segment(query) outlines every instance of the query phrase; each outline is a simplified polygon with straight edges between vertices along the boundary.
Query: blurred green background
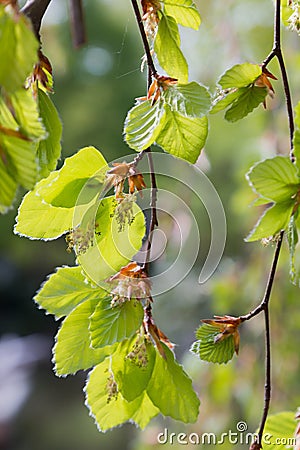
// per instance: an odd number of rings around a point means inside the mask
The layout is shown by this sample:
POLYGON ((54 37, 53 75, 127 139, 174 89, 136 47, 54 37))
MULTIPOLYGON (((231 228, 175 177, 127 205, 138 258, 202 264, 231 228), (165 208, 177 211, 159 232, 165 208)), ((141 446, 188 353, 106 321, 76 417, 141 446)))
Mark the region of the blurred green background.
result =
MULTIPOLYGON (((245 179, 245 174, 254 162, 277 153, 288 154, 288 127, 281 81, 274 82, 276 94, 274 100, 268 99, 268 110, 260 108, 238 124, 225 123, 222 114, 210 117, 210 131, 207 143, 197 164, 209 177, 221 197, 227 217, 228 235, 225 251, 221 263, 213 277, 203 286, 198 285, 199 270, 203 261, 202 254, 189 275, 181 284, 155 300, 154 315, 158 324, 172 341, 176 342, 176 353, 193 379, 201 400, 199 422, 190 426, 166 419, 156 418, 143 433, 129 424, 105 434, 99 433, 84 404, 83 389, 86 373, 63 379, 56 378, 52 371, 51 348, 59 323, 39 310, 31 299, 48 274, 61 264, 74 264, 74 258, 66 252, 66 244, 63 238, 56 242, 35 242, 16 236, 12 233, 16 208, 0 219, 0 294, 1 304, 0 327, 0 450, 94 450, 99 449, 150 450, 159 448, 156 435, 168 426, 169 432, 221 433, 230 430, 235 431, 238 421, 247 421, 249 431, 254 431, 261 414, 263 398, 264 339, 262 316, 242 326, 240 356, 224 367, 203 363, 188 351, 201 318, 210 317, 214 314, 245 314, 262 298, 274 248, 263 248, 260 243, 247 244, 242 241, 256 221, 260 209, 248 208, 254 197, 245 179)), ((145 95, 146 76, 139 71, 143 51, 129 1, 94 0, 84 2, 88 44, 76 52, 72 47, 68 14, 68 1, 53 0, 46 15, 42 29, 43 50, 53 64, 55 84, 54 100, 64 125, 63 142, 63 157, 69 156, 83 146, 93 145, 102 151, 108 161, 132 153, 122 140, 123 119, 136 97, 145 95)), ((190 65, 190 79, 206 84, 213 92, 217 79, 231 65, 246 61, 261 63, 271 49, 273 36, 273 3, 268 0, 216 0, 209 2, 197 0, 203 22, 199 32, 182 29, 182 47, 190 65)), ((284 247, 272 297, 273 383, 272 412, 295 410, 299 403, 299 288, 289 284, 288 255, 284 247)), ((299 80, 300 59, 298 35, 283 29, 284 52, 295 106, 300 97, 299 80)), ((209 240, 209 225, 204 213, 200 239, 209 240)), ((279 77, 277 64, 273 61, 269 69, 279 77)), ((157 263, 159 270, 172 255, 157 263)), ((226 443, 220 448, 229 449, 236 447, 226 443)), ((182 446, 166 444, 164 448, 178 448, 182 446)), ((20 192, 16 207, 25 193, 20 192)), ((238 448, 248 448, 241 443, 238 448)))

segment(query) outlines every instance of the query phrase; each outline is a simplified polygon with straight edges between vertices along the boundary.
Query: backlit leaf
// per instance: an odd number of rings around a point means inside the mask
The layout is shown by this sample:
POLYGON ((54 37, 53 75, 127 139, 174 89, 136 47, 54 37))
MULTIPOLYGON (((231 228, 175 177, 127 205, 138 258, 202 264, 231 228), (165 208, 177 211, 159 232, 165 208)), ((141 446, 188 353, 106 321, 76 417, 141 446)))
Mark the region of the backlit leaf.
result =
POLYGON ((295 443, 296 443, 295 434, 297 426, 297 422, 295 419, 295 413, 291 412, 283 412, 268 416, 264 430, 263 441, 267 448, 271 450, 285 450, 288 448, 296 448, 295 443))
POLYGON ((162 101, 158 101, 152 106, 150 100, 146 100, 141 103, 133 107, 128 113, 125 122, 124 130, 126 143, 136 151, 141 151, 146 149, 154 143, 164 123, 165 117, 165 113, 164 106, 162 101))
POLYGON ((226 111, 225 115, 225 119, 231 122, 234 122, 243 118, 253 111, 253 110, 263 102, 267 94, 267 89, 255 86, 249 86, 251 87, 239 89, 240 94, 232 104, 230 108, 226 111))
POLYGON ((177 78, 180 83, 187 83, 188 79, 188 66, 184 56, 180 48, 180 37, 176 20, 172 16, 162 15, 161 19, 159 23, 154 45, 154 49, 160 65, 167 73, 170 77, 177 78), (176 61, 176 64, 173 62, 176 61))
POLYGON ((91 341, 93 347, 96 348, 114 344, 132 336, 138 330, 142 323, 144 313, 141 303, 133 299, 116 306, 111 306, 112 297, 108 297, 100 301, 91 317, 90 325, 91 341))
POLYGON ((55 273, 51 274, 43 284, 34 298, 35 302, 48 313, 53 314, 58 318, 68 315, 73 309, 86 300, 99 300, 107 296, 107 292, 97 286, 91 285, 82 272, 82 269, 79 265, 74 267, 59 267, 55 273))
POLYGON ((109 400, 109 379, 114 376, 110 371, 110 361, 107 359, 95 367, 90 373, 85 389, 86 397, 86 402, 91 414, 95 419, 100 431, 105 431, 129 421, 134 422, 143 429, 149 422, 149 421, 159 413, 159 409, 155 407, 149 398, 146 392, 131 402, 126 401, 120 392, 117 393, 117 396, 109 400))
POLYGON ((7 168, 4 162, 5 160, 5 155, 2 150, 0 146, 0 213, 6 213, 10 209, 15 197, 17 189, 17 184, 13 176, 12 176, 7 172, 7 168))
POLYGON ((0 5, 0 26, 1 30, 0 41, 0 84, 8 91, 12 92, 22 87, 38 59, 38 53, 39 43, 31 28, 31 22, 22 14, 16 14, 13 10, 5 9, 5 5, 0 5))
POLYGON ((166 118, 164 126, 155 142, 167 152, 179 158, 181 158, 193 164, 196 162, 205 143, 208 131, 208 122, 207 117, 199 118, 188 118, 183 116, 176 111, 172 111, 170 107, 166 104, 166 118))
POLYGON ((260 66, 256 64, 246 63, 238 64, 232 67, 225 72, 222 76, 218 82, 223 89, 234 88, 239 88, 248 86, 254 82, 262 73, 262 70, 260 66))
POLYGON ((209 324, 205 324, 200 326, 196 332, 196 336, 198 340, 193 345, 191 349, 192 352, 195 353, 203 360, 219 364, 226 363, 231 360, 234 354, 235 348, 234 339, 233 335, 228 335, 225 339, 216 341, 216 340, 220 333, 220 328, 209 324))
POLYGON ((225 109, 234 102, 237 98, 241 96, 243 92, 244 91, 240 89, 236 89, 236 90, 225 93, 221 95, 214 100, 213 105, 210 111, 211 114, 214 114, 225 109))
POLYGON ((297 274, 295 264, 295 252, 298 241, 298 233, 295 219, 295 215, 292 215, 288 226, 287 237, 289 249, 289 269, 290 279, 293 284, 296 284, 297 278, 297 274))
POLYGON ((247 174, 246 176, 253 190, 259 195, 271 201, 278 202, 291 199, 296 194, 300 187, 300 182, 295 165, 290 161, 289 157, 278 156, 265 160, 254 165, 247 174))
POLYGON ((203 117, 209 110, 211 102, 210 101, 210 95, 207 88, 195 82, 192 82, 187 84, 181 84, 171 85, 164 93, 164 98, 173 111, 175 111, 186 117, 203 117))
POLYGON ((198 398, 192 387, 192 382, 181 366, 177 363, 171 350, 164 344, 162 344, 166 359, 165 359, 157 352, 152 375, 147 390, 149 396, 154 405, 159 408, 163 415, 168 416, 186 423, 192 423, 196 421, 198 416, 200 403, 198 398))
POLYGON ((166 14, 175 18, 176 22, 183 26, 189 27, 198 30, 201 23, 201 19, 198 11, 193 1, 191 0, 163 0, 164 6, 164 10, 166 14))
POLYGON ((289 223, 294 206, 294 200, 290 200, 288 201, 275 204, 266 210, 263 214, 259 219, 257 223, 251 232, 245 240, 248 242, 250 242, 270 237, 275 235, 281 231, 286 229, 289 223))
POLYGON ((98 300, 90 299, 77 306, 65 319, 55 338, 56 342, 53 351, 55 367, 55 371, 58 376, 73 374, 80 370, 85 370, 101 362, 113 352, 113 348, 109 346, 97 350, 92 348, 90 344, 90 339, 88 326, 90 317, 94 310, 98 300))
POLYGON ((38 145, 37 152, 39 163, 39 176, 43 178, 47 177, 52 170, 55 170, 57 163, 61 153, 62 126, 56 108, 47 94, 39 89, 38 95, 40 115, 48 135, 46 139, 40 141, 38 145))

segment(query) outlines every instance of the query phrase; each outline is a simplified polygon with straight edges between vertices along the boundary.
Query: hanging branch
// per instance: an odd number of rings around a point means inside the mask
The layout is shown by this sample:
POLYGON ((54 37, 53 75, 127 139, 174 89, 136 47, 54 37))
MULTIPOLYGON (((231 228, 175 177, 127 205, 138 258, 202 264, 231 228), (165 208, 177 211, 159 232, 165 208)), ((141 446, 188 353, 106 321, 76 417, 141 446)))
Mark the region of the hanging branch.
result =
MULTIPOLYGON (((152 155, 151 152, 151 146, 140 154, 139 160, 147 153, 148 162, 150 174, 151 188, 150 204, 151 212, 150 223, 148 235, 148 240, 145 259, 144 264, 144 270, 148 275, 149 269, 150 259, 152 242, 153 232, 155 228, 158 224, 156 207, 157 199, 157 186, 152 155)), ((138 5, 136 0, 131 0, 137 22, 142 40, 147 60, 148 72, 148 91, 152 82, 152 77, 157 77, 157 72, 153 60, 148 40, 145 31, 142 19, 138 5)))
POLYGON ((21 10, 21 12, 25 15, 31 20, 34 31, 37 37, 39 38, 39 34, 42 20, 45 13, 51 1, 52 0, 28 0, 21 10))
MULTIPOLYGON (((257 450, 262 448, 262 440, 265 424, 268 416, 271 398, 272 381, 271 380, 271 343, 270 330, 269 307, 271 293, 275 278, 278 263, 284 235, 284 231, 281 231, 278 238, 271 268, 264 296, 260 304, 252 311, 248 314, 239 318, 244 322, 251 319, 263 311, 265 320, 265 380, 264 403, 263 412, 256 441, 250 447, 251 450, 257 450)), ((290 159, 294 163, 293 145, 294 127, 294 122, 292 102, 287 73, 284 61, 281 45, 281 0, 276 0, 275 6, 274 23, 274 38, 272 50, 263 63, 261 67, 266 68, 273 58, 277 58, 280 67, 286 102, 289 126, 290 142, 290 159)))
POLYGON ((86 35, 84 19, 82 0, 70 0, 70 20, 73 45, 76 49, 82 46, 82 45, 86 43, 86 35))

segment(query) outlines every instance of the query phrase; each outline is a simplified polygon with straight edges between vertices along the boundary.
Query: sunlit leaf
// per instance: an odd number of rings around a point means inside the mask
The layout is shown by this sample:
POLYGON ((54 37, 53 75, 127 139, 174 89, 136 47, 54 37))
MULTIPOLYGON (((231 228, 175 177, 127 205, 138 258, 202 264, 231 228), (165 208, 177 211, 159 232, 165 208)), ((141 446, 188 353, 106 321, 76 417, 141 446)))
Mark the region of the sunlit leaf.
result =
POLYGON ((222 76, 218 82, 223 89, 234 88, 239 88, 248 86, 254 82, 261 74, 262 70, 260 66, 256 64, 246 63, 238 64, 232 67, 225 72, 222 76))
POLYGON ((295 196, 300 187, 300 182, 295 165, 290 160, 288 157, 276 156, 276 157, 265 160, 254 165, 247 174, 246 176, 253 190, 259 195, 271 201, 278 202, 288 200, 295 196))
POLYGON ((250 242, 270 237, 275 235, 281 231, 286 229, 289 223, 294 206, 294 200, 287 201, 275 204, 266 210, 263 214, 259 219, 257 223, 251 232, 245 240, 248 242, 250 242))
POLYGON ((104 180, 107 163, 101 153, 95 147, 85 147, 80 150, 74 155, 65 159, 64 164, 60 170, 56 172, 56 179, 51 179, 51 183, 44 183, 37 191, 44 201, 56 207, 73 208, 77 204, 89 203, 96 195, 101 193, 101 186, 104 180))
POLYGON ((122 342, 112 359, 112 369, 120 392, 127 401, 132 401, 139 396, 146 390, 152 375, 155 359, 157 354, 151 342, 145 341, 143 337, 133 337, 131 340, 122 342))
POLYGON ((110 363, 107 358, 102 363, 97 365, 90 373, 85 389, 86 397, 86 402, 91 414, 95 419, 99 429, 103 431, 113 428, 128 421, 132 421, 143 429, 149 422, 149 421, 159 413, 159 409, 155 407, 149 398, 146 392, 131 402, 126 401, 123 397, 121 393, 117 391, 117 384, 116 387, 117 394, 110 399, 110 391, 114 381, 112 372, 110 370, 110 363))
POLYGON ((158 137, 155 142, 167 152, 175 156, 183 159, 191 163, 195 163, 200 154, 201 150, 204 146, 207 137, 208 129, 208 122, 207 117, 199 118, 188 118, 183 116, 175 111, 172 111, 170 107, 166 104, 166 119, 165 124, 158 137))
POLYGON ((219 364, 226 363, 231 360, 234 354, 235 348, 234 338, 233 335, 229 335, 223 340, 218 340, 220 333, 220 328, 216 326, 208 324, 203 324, 205 325, 200 326, 196 332, 196 336, 198 340, 192 345, 191 351, 195 353, 203 360, 219 364))
POLYGON ((173 111, 175 111, 186 117, 203 117, 208 111, 210 107, 210 95, 207 88, 195 82, 193 82, 186 84, 178 84, 170 86, 164 93, 164 98, 173 111))
POLYGON ((81 303, 87 300, 99 300, 107 295, 107 292, 97 286, 91 284, 82 272, 82 269, 79 265, 74 267, 59 267, 55 273, 51 274, 43 284, 34 298, 39 307, 45 309, 50 314, 54 314, 58 318, 68 315, 71 311, 81 303))
POLYGON ((30 21, 22 14, 16 14, 13 10, 5 9, 4 5, 0 5, 0 26, 1 30, 0 41, 0 84, 8 91, 12 92, 22 87, 25 82, 27 77, 33 69, 34 65, 38 60, 38 53, 39 43, 32 30, 30 21))
POLYGON ((180 37, 176 20, 171 16, 163 14, 159 23, 158 29, 155 40, 154 49, 160 65, 167 73, 170 76, 178 79, 180 83, 187 83, 188 79, 188 66, 185 58, 180 48, 180 37), (177 64, 173 64, 175 60, 177 64))
POLYGON ((143 316, 144 315, 141 303, 133 299, 116 306, 111 306, 112 297, 108 297, 100 301, 91 317, 90 325, 91 341, 93 347, 96 348, 114 344, 132 336, 139 329, 142 324, 143 316))
POLYGON ((31 89, 22 88, 14 92, 15 93, 10 96, 10 100, 12 104, 14 112, 14 115, 19 125, 19 129, 23 134, 31 139, 38 141, 47 137, 47 133, 39 113, 39 106, 37 102, 31 89))
POLYGON ((53 351, 56 374, 60 376, 64 375, 73 374, 80 370, 87 369, 101 362, 114 351, 111 346, 98 349, 93 349, 90 344, 90 339, 88 326, 89 324, 89 319, 97 304, 97 300, 89 299, 77 306, 65 319, 55 338, 55 345, 53 351))
POLYGON ((139 250, 142 245, 142 241, 145 234, 145 217, 141 210, 134 201, 132 204, 117 204, 114 197, 107 197, 102 200, 95 215, 96 233, 94 245, 89 248, 87 252, 78 255, 78 260, 92 280, 98 284, 102 281, 120 270, 121 267, 126 265, 139 250))
POLYGON ((165 109, 162 101, 158 101, 152 106, 150 100, 146 100, 141 103, 133 107, 128 113, 125 122, 124 131, 127 144, 136 151, 141 151, 146 149, 155 142, 157 137, 160 132, 165 120, 165 109))
POLYGON ((234 122, 243 118, 253 111, 253 110, 263 102, 267 94, 267 90, 261 87, 257 87, 252 85, 252 86, 245 88, 239 88, 240 94, 232 104, 230 108, 226 111, 225 115, 225 119, 231 122, 234 122))
POLYGON ((293 143, 293 150, 295 157, 295 164, 299 172, 300 170, 300 130, 298 129, 296 129, 294 134, 293 143))
POLYGON ((154 405, 159 408, 163 415, 168 416, 186 423, 192 423, 196 421, 198 416, 200 403, 198 398, 192 387, 192 382, 181 366, 177 363, 171 350, 164 344, 162 344, 166 358, 165 360, 161 355, 157 353, 152 375, 147 390, 149 396, 154 405))
POLYGON ((40 115, 46 130, 48 133, 48 137, 44 140, 40 141, 37 149, 37 153, 39 162, 39 176, 43 178, 47 177, 52 170, 55 170, 61 151, 62 125, 55 107, 48 95, 39 88, 38 95, 40 115))
POLYGON ((243 92, 243 90, 239 89, 237 89, 233 91, 229 91, 229 93, 224 93, 214 100, 213 105, 210 111, 211 114, 214 114, 225 109, 234 102, 237 98, 241 96, 243 92))
POLYGON ((288 226, 287 237, 289 249, 289 269, 290 279, 292 283, 296 284, 297 278, 297 273, 295 265, 295 252, 298 241, 298 233, 295 219, 295 215, 292 215, 288 226))
POLYGON ((163 0, 165 13, 169 16, 173 16, 175 18, 176 22, 183 26, 184 26, 198 30, 201 23, 201 19, 198 11, 193 1, 191 0, 163 0))
POLYGON ((277 414, 271 415, 267 418, 266 424, 264 429, 264 433, 262 442, 268 449, 273 450, 285 450, 288 448, 296 448, 295 446, 296 442, 295 433, 297 425, 297 421, 295 419, 295 413, 291 412, 282 412, 277 414))

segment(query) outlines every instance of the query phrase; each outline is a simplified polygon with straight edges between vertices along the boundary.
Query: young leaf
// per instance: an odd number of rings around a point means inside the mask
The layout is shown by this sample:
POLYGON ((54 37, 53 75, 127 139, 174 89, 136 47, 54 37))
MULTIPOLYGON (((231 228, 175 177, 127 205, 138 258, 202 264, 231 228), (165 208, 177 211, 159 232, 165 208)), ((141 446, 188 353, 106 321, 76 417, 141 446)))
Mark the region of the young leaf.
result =
POLYGON ((167 152, 185 160, 193 164, 196 162, 205 143, 208 132, 208 122, 207 117, 199 118, 188 118, 183 116, 176 111, 172 111, 170 107, 167 105, 165 106, 166 112, 166 118, 164 126, 156 140, 156 143, 160 146, 167 152))
POLYGON ((292 412, 282 412, 277 414, 271 415, 268 418, 264 429, 263 442, 269 450, 285 450, 288 448, 297 448, 295 445, 296 441, 295 434, 297 426, 297 422, 295 418, 295 414, 292 412))
POLYGON ((177 112, 181 114, 182 116, 195 118, 196 117, 203 117, 209 110, 211 104, 210 100, 210 96, 209 92, 207 88, 195 82, 192 82, 187 84, 181 84, 171 85, 166 90, 163 95, 166 102, 170 106, 172 110, 177 112))
POLYGON ((298 129, 296 129, 294 134, 293 143, 294 148, 293 151, 296 159, 295 160, 295 164, 299 172, 300 170, 300 130, 298 129))
POLYGON ((181 366, 177 363, 171 350, 166 345, 162 343, 163 348, 166 358, 165 360, 157 351, 153 372, 147 390, 149 397, 155 406, 158 407, 163 415, 168 416, 186 423, 194 423, 197 419, 199 411, 199 400, 192 387, 192 382, 181 366))
POLYGON ((15 118, 19 125, 19 129, 24 135, 33 140, 39 141, 44 139, 47 137, 47 133, 39 114, 39 107, 37 102, 34 97, 32 90, 28 89, 22 88, 14 92, 15 93, 10 96, 10 100, 13 108, 15 118))
POLYGON ((196 336, 198 340, 192 345, 191 351, 197 354, 203 360, 219 364, 226 363, 231 360, 234 354, 235 348, 234 336, 231 334, 227 335, 224 339, 218 339, 220 335, 220 327, 215 325, 205 324, 200 326, 196 332, 196 336))
POLYGON ((188 66, 184 56, 180 48, 180 37, 176 20, 171 16, 163 14, 159 23, 154 45, 154 50, 157 56, 159 63, 169 76, 178 79, 180 83, 187 83, 188 79, 188 66), (173 64, 175 60, 177 64, 173 64))
POLYGON ((146 100, 132 108, 128 113, 125 122, 124 128, 125 140, 131 148, 137 151, 141 151, 146 149, 154 143, 165 121, 165 109, 162 101, 158 101, 152 106, 150 100, 146 100))
POLYGON ((138 205, 133 201, 130 203, 123 202, 117 204, 114 197, 105 197, 101 202, 95 215, 96 233, 94 245, 89 248, 88 251, 78 255, 78 261, 92 280, 97 284, 101 284, 102 281, 120 270, 121 267, 126 265, 139 250, 142 245, 142 241, 145 234, 145 217, 138 205))
POLYGON ((6 158, 5 160, 5 155, 2 150, 0 146, 0 213, 3 214, 7 212, 10 209, 15 197, 17 189, 17 184, 14 178, 7 172, 7 168, 5 164, 6 158))
POLYGON ((236 89, 232 91, 229 91, 229 93, 223 93, 216 98, 213 102, 213 105, 210 111, 211 114, 214 114, 225 109, 230 105, 233 104, 236 99, 242 95, 243 91, 242 89, 236 89))
POLYGON ((223 74, 218 82, 223 89, 234 88, 239 88, 246 87, 253 83, 262 73, 262 70, 260 66, 256 64, 246 63, 238 64, 229 69, 223 74))
POLYGON ((294 207, 294 200, 290 200, 283 202, 274 204, 274 205, 267 209, 259 219, 257 223, 246 239, 246 242, 251 242, 272 236, 274 236, 282 230, 286 229, 289 223, 294 207))
POLYGON ((112 361, 112 368, 119 390, 124 398, 128 401, 132 401, 139 396, 146 390, 152 375, 155 359, 157 354, 151 342, 147 341, 144 336, 134 336, 131 340, 122 342, 113 356, 112 361))
POLYGON ((57 269, 55 273, 51 274, 41 287, 34 298, 39 307, 45 309, 50 314, 54 314, 57 319, 67 315, 76 307, 83 302, 87 300, 99 300, 107 296, 107 292, 99 287, 90 284, 85 276, 82 272, 81 266, 69 267, 64 266, 57 269))
POLYGON ((230 108, 226 111, 225 115, 225 119, 231 122, 234 122, 243 118, 253 111, 256 107, 263 103, 267 94, 267 90, 264 88, 251 85, 250 87, 240 88, 239 91, 240 95, 235 99, 230 108))
POLYGON ((288 200, 295 196, 300 186, 300 182, 295 165, 291 163, 289 158, 281 156, 276 156, 276 157, 265 160, 254 165, 246 175, 246 177, 254 192, 270 201, 277 202, 288 200))
POLYGON ((197 31, 201 23, 201 19, 198 11, 195 5, 192 0, 163 0, 164 6, 164 11, 168 16, 172 16, 175 18, 176 22, 183 26, 191 28, 197 31))
POLYGON ((39 142, 37 150, 37 154, 39 163, 39 177, 44 178, 48 176, 51 171, 55 170, 61 151, 62 125, 55 107, 48 95, 40 89, 38 91, 39 109, 42 120, 48 134, 47 138, 39 142))
POLYGON ((90 414, 94 417, 100 431, 105 431, 129 421, 134 422, 143 429, 149 422, 149 421, 159 413, 159 409, 153 405, 146 392, 131 402, 126 401, 119 391, 113 375, 110 369, 110 361, 107 359, 95 367, 90 373, 85 389, 86 399, 86 404, 90 410, 90 414))
POLYGON ((12 92, 22 87, 33 68, 34 64, 38 62, 38 55, 39 43, 32 30, 30 21, 22 14, 17 14, 12 10, 6 9, 4 5, 0 5, 0 22, 1 26, 0 49, 0 85, 4 87, 6 91, 12 92))
POLYGON ((115 350, 111 346, 98 349, 93 349, 90 344, 90 339, 88 327, 89 323, 89 319, 97 304, 98 300, 89 299, 76 307, 63 322, 59 330, 55 339, 55 344, 53 351, 56 375, 63 376, 76 373, 79 370, 85 370, 101 362, 115 350))
POLYGON ((133 299, 116 306, 111 307, 111 296, 100 301, 90 319, 90 330, 92 347, 96 348, 103 347, 107 345, 111 345, 116 342, 120 342, 125 339, 131 337, 139 329, 142 324, 144 312, 141 303, 133 299))
POLYGON ((107 163, 101 153, 95 147, 85 147, 80 150, 74 155, 65 159, 64 164, 60 170, 56 172, 56 178, 48 184, 44 183, 38 189, 38 193, 46 203, 56 207, 68 208, 72 208, 76 205, 88 203, 101 191, 101 186, 104 180, 105 170, 107 163))

